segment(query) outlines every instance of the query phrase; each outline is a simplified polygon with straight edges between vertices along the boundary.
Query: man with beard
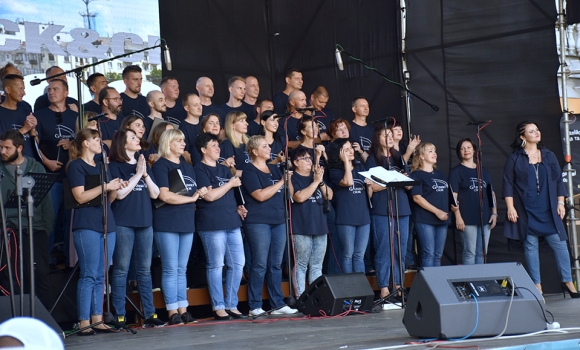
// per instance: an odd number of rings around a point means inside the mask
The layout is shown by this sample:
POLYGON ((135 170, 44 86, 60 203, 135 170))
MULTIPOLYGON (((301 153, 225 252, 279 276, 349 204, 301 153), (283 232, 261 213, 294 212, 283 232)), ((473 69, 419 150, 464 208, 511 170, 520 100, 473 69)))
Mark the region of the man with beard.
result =
POLYGON ((162 91, 165 96, 166 105, 165 118, 167 121, 175 124, 180 125, 187 116, 187 112, 186 112, 182 103, 179 99, 180 90, 179 89, 179 83, 175 77, 166 77, 162 79, 160 86, 162 91))
MULTIPOLYGON (((38 97, 34 105, 34 111, 36 112, 46 108, 51 104, 48 97, 48 91, 46 93, 38 97)), ((66 100, 66 107, 78 113, 78 101, 75 99, 67 95, 66 100)), ((57 66, 53 66, 48 68, 45 73, 46 77, 50 77, 64 72, 63 69, 57 66)), ((66 75, 63 74, 54 78, 47 79, 46 81, 49 83, 53 80, 57 79, 68 83, 66 75)))
POLYGON ((122 115, 127 116, 134 114, 144 118, 149 114, 149 107, 145 97, 141 94, 142 76, 142 71, 140 67, 135 65, 131 65, 126 67, 123 71, 122 75, 126 90, 120 94, 123 101, 122 108, 122 115))
POLYGON ((288 104, 289 112, 293 114, 286 121, 283 119, 280 120, 281 127, 277 131, 281 133, 282 139, 285 139, 285 134, 284 127, 287 131, 288 139, 288 148, 295 148, 301 144, 300 135, 298 131, 298 126, 304 114, 296 110, 307 107, 306 96, 301 90, 295 90, 290 93, 288 104))
POLYGON ((87 80, 87 84, 94 98, 83 105, 84 111, 85 112, 89 111, 94 112, 98 114, 103 113, 99 103, 99 93, 103 88, 109 86, 106 77, 101 73, 94 73, 89 76, 87 80))
POLYGON ((26 156, 34 157, 34 145, 29 134, 35 134, 34 129, 37 123, 36 117, 32 114, 28 104, 24 104, 22 100, 25 93, 25 86, 23 78, 21 75, 10 74, 3 77, 4 96, 4 100, 0 106, 0 132, 12 129, 17 130, 24 135, 25 143, 24 151, 26 156))
POLYGON ((114 134, 120 127, 122 119, 121 114, 122 108, 124 105, 124 101, 116 89, 112 87, 104 87, 99 94, 99 102, 103 114, 106 114, 107 119, 103 117, 100 119, 99 128, 101 132, 102 140, 107 146, 109 149, 111 146, 111 141, 114 134))
POLYGON ((206 77, 200 77, 196 83, 196 89, 200 98, 202 106, 202 115, 204 116, 213 113, 217 114, 220 116, 223 126, 223 119, 225 119, 223 112, 220 107, 216 104, 212 102, 212 100, 214 93, 214 86, 213 82, 210 78, 206 77))
MULTIPOLYGON (((148 93, 146 98, 149 108, 150 108, 148 116, 143 119, 145 130, 144 138, 148 139, 150 133, 156 124, 155 121, 160 122, 165 120, 163 115, 165 114, 166 110, 166 102, 165 95, 161 91, 153 90, 148 93)), ((179 127, 175 123, 174 124, 176 129, 179 127)), ((166 120, 171 123, 171 120, 166 120)))
MULTIPOLYGON (((48 277, 49 269, 48 233, 53 227, 53 212, 51 198, 48 194, 34 210, 33 221, 33 238, 35 281, 35 293, 46 308, 50 308, 49 287, 49 281, 48 277)), ((42 165, 32 158, 22 155, 25 141, 23 135, 16 130, 10 129, 3 132, 0 136, 0 170, 4 175, 0 181, 0 186, 2 190, 2 200, 5 201, 9 198, 9 194, 15 191, 15 175, 18 165, 23 171, 23 176, 31 172, 36 173, 44 173, 45 171, 42 165)), ((24 278, 25 294, 30 292, 30 281, 25 276, 29 276, 30 266, 30 252, 28 248, 30 244, 30 236, 26 219, 23 220, 23 244, 24 250, 21 254, 24 264, 25 275, 20 277, 24 278)), ((7 209, 6 218, 10 227, 18 231, 18 208, 7 209)), ((22 217, 27 218, 27 210, 23 209, 22 217)))

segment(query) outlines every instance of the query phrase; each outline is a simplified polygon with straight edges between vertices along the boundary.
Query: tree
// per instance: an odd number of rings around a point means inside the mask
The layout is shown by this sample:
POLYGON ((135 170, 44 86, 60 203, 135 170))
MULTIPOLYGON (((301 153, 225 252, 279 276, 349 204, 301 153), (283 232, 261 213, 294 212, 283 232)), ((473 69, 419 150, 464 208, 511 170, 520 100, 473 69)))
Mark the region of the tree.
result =
POLYGON ((122 80, 122 74, 113 72, 107 72, 105 75, 108 82, 114 82, 112 81, 122 80))
POLYGON ((150 74, 146 76, 146 79, 154 84, 158 86, 161 84, 162 76, 162 71, 159 69, 152 69, 150 74))

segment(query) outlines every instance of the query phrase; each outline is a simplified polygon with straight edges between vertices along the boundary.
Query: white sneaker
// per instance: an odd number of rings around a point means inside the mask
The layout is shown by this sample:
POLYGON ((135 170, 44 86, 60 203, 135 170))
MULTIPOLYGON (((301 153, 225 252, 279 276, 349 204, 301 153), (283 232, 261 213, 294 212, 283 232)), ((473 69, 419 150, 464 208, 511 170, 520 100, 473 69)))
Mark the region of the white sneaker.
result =
POLYGON ((281 308, 273 311, 270 313, 273 315, 279 315, 290 314, 294 314, 298 312, 298 310, 297 309, 293 309, 288 306, 285 306, 281 308))
POLYGON ((257 316, 262 314, 266 312, 263 309, 259 308, 255 309, 254 309, 249 312, 249 316, 257 316))

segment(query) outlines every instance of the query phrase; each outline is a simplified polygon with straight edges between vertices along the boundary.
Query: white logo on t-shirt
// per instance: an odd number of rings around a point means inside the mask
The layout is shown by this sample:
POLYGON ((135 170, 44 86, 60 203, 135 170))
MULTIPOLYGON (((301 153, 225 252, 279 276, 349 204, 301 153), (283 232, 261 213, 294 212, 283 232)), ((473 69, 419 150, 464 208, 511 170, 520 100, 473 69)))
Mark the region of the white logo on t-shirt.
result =
POLYGON ((197 185, 194 179, 189 176, 185 175, 183 175, 184 182, 186 187, 188 191, 192 191, 194 187, 197 187, 197 185))
POLYGON ((350 191, 354 194, 359 194, 363 192, 365 188, 365 183, 363 180, 359 179, 354 179, 353 181, 353 185, 349 187, 349 191, 350 191))
MULTIPOLYGON (((470 180, 471 184, 469 188, 470 189, 474 191, 474 192, 478 192, 479 190, 478 185, 477 187, 478 179, 476 178, 471 177, 470 180)), ((482 180, 484 190, 487 186, 486 181, 482 180)))
POLYGON ((448 188, 448 184, 446 181, 439 179, 431 179, 431 181, 433 181, 434 185, 433 183, 432 189, 436 191, 437 192, 442 192, 448 188))

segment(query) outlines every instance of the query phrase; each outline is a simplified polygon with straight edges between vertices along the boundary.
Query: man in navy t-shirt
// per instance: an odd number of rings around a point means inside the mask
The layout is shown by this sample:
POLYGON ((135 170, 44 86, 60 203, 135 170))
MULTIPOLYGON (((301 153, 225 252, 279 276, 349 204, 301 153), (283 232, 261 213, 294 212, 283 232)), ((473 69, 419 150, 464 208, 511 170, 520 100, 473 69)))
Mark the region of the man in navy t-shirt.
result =
POLYGON ((279 121, 281 127, 277 131, 281 133, 282 139, 286 139, 285 130, 287 131, 288 139, 288 148, 297 148, 301 143, 301 138, 298 129, 298 125, 303 116, 303 113, 297 111, 298 109, 305 108, 307 104, 306 100, 306 96, 301 90, 296 90, 290 93, 288 105, 289 105, 289 110, 292 114, 287 118, 281 118, 279 121))
POLYGON ((25 136, 24 155, 31 157, 35 155, 33 141, 30 135, 35 135, 34 129, 37 123, 36 117, 31 113, 31 109, 27 108, 27 105, 22 103, 22 99, 25 94, 25 85, 22 75, 8 74, 3 79, 4 95, 5 99, 0 106, 0 133, 13 128, 25 136))
POLYGON ((223 121, 225 118, 221 109, 218 105, 212 102, 212 100, 214 93, 214 86, 213 82, 210 78, 206 77, 200 77, 196 83, 196 89, 200 98, 203 107, 202 112, 203 116, 214 113, 220 116, 220 120, 223 121))
POLYGON ((314 117, 319 127, 319 137, 321 141, 331 141, 330 135, 328 135, 328 128, 330 125, 330 123, 336 119, 334 113, 326 107, 329 99, 329 95, 327 89, 323 86, 318 86, 312 93, 310 97, 310 106, 316 109, 314 117))
POLYGON ((200 133, 200 119, 202 112, 202 107, 200 99, 196 94, 190 93, 185 96, 183 102, 184 107, 187 113, 187 117, 180 125, 179 129, 184 133, 186 148, 185 158, 194 166, 201 161, 202 157, 196 148, 196 141, 197 137, 200 133))
POLYGON ((258 101, 259 93, 260 92, 259 83, 256 77, 252 76, 248 76, 245 80, 246 80, 246 90, 244 100, 241 102, 247 107, 249 114, 247 112, 247 121, 252 120, 257 117, 256 112, 256 105, 258 101))
POLYGON ((221 121, 222 125, 225 125, 225 119, 227 116, 227 114, 233 111, 240 111, 245 113, 248 118, 249 114, 253 108, 247 104, 246 105, 243 101, 245 95, 246 87, 245 79, 240 76, 235 76, 228 80, 228 88, 230 95, 228 102, 220 107, 222 111, 223 117, 221 121))
POLYGON ((99 96, 100 105, 104 114, 106 114, 106 118, 104 117, 99 120, 99 126, 102 136, 102 140, 110 149, 111 145, 111 141, 114 134, 120 127, 123 117, 121 113, 124 102, 117 90, 112 87, 105 87, 100 91, 99 96))
POLYGON ((179 125, 187 116, 187 112, 186 112, 182 103, 179 99, 180 90, 179 89, 179 83, 175 77, 166 77, 162 79, 160 86, 163 93, 165 97, 166 107, 166 111, 164 112, 165 120, 166 120, 174 124, 179 125))
POLYGON ((363 160, 367 159, 371 145, 372 137, 374 129, 373 129, 372 125, 367 123, 367 118, 370 110, 368 102, 365 98, 361 96, 354 99, 351 104, 354 117, 350 125, 350 140, 353 144, 354 151, 360 154, 363 160))
POLYGON ((272 101, 268 99, 264 99, 259 101, 258 101, 255 107, 256 118, 252 119, 247 118, 248 125, 247 134, 249 137, 261 134, 262 129, 261 122, 261 115, 263 112, 268 110, 273 111, 274 107, 272 101))
POLYGON ((109 86, 106 77, 101 73, 93 73, 88 77, 87 81, 87 85, 89 88, 93 97, 93 99, 84 104, 83 107, 85 112, 90 111, 98 114, 102 113, 99 100, 99 93, 103 88, 109 86))
POLYGON ((128 116, 134 114, 144 118, 149 114, 149 107, 145 97, 141 94, 142 76, 142 71, 140 67, 135 65, 131 65, 126 67, 123 71, 122 75, 126 90, 120 94, 123 101, 122 112, 124 116, 128 116))
POLYGON ((155 119, 165 120, 163 116, 166 111, 166 102, 165 95, 161 91, 155 90, 151 90, 147 95, 147 102, 150 109, 148 115, 143 119, 145 127, 145 132, 144 136, 147 140, 152 129, 155 119))
POLYGON ((273 96, 274 110, 277 114, 281 114, 285 113, 287 109, 290 96, 291 93, 296 90, 301 90, 303 85, 303 77, 301 71, 296 68, 291 68, 286 71, 285 76, 285 89, 277 94, 273 96))
MULTIPOLYGON (((34 111, 39 111, 45 108, 48 108, 51 103, 48 97, 48 93, 45 93, 37 98, 34 105, 34 111)), ((68 96, 66 98, 66 106, 74 111, 78 113, 78 101, 75 99, 68 96)), ((64 70, 57 66, 53 66, 48 68, 45 73, 46 77, 55 76, 53 75, 59 74, 64 72, 64 70)), ((49 79, 45 80, 49 83, 55 79, 59 79, 67 82, 67 78, 65 74, 49 79)))

